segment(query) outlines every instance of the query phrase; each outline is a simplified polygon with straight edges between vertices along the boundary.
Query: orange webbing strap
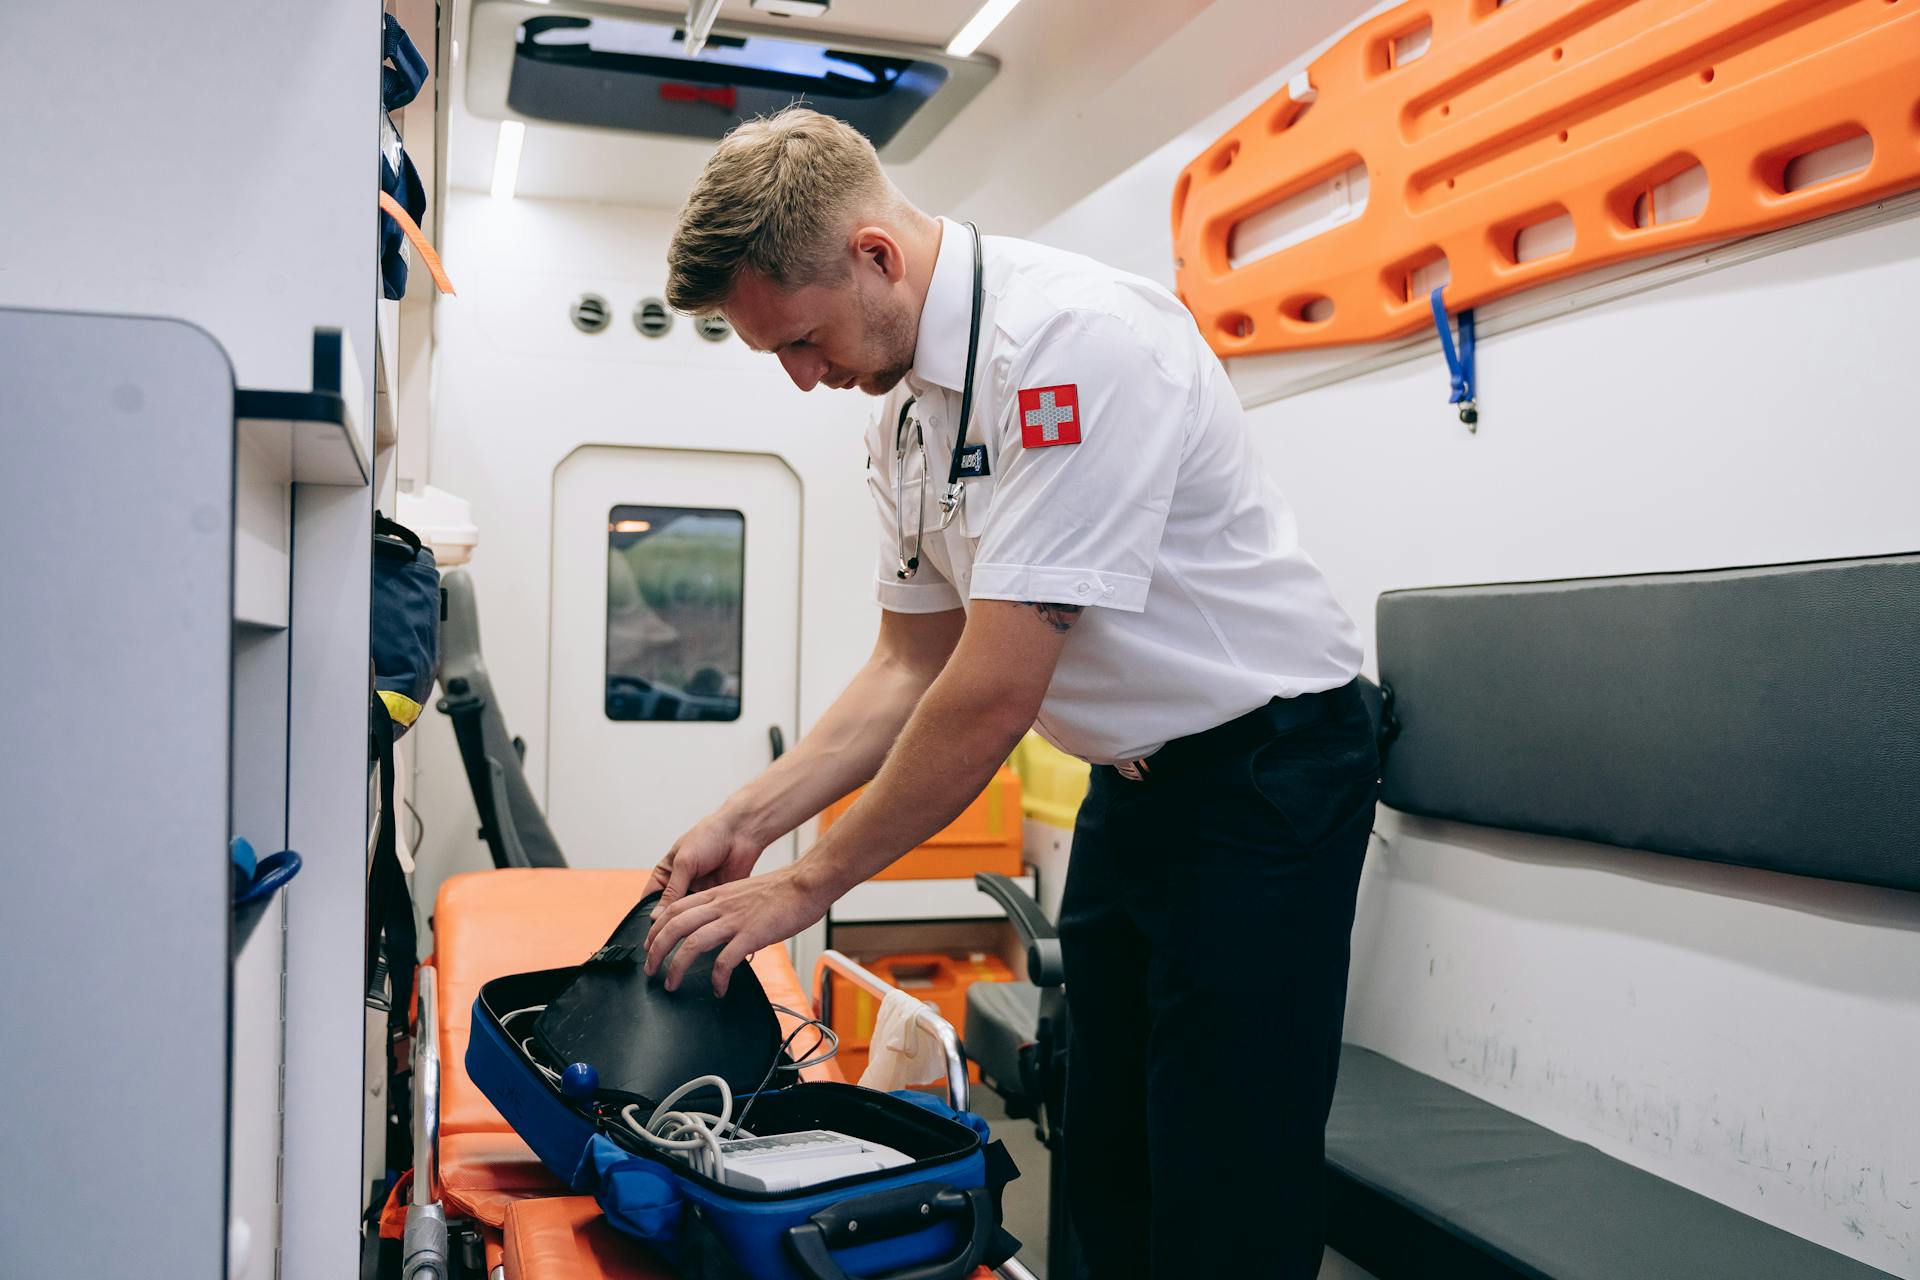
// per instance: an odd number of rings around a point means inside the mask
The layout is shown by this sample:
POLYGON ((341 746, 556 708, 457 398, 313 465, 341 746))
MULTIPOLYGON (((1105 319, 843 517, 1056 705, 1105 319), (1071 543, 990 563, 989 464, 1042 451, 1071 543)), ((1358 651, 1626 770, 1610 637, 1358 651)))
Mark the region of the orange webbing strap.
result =
POLYGON ((412 1187, 413 1171, 409 1169, 403 1171, 395 1182, 380 1212, 378 1222, 378 1233, 382 1238, 398 1240, 404 1237, 405 1225, 412 1187))
MULTIPOLYGON (((1446 279, 1445 302, 1456 312, 1540 283, 1620 261, 1776 228, 1885 197, 1920 184, 1920 2, 1887 0, 1414 0, 1361 25, 1185 168, 1174 190, 1173 221, 1178 290, 1218 354, 1237 355, 1399 337, 1429 323, 1428 289, 1446 279), (1260 257, 1233 237, 1237 225, 1364 167, 1365 207, 1349 218, 1352 203, 1288 208, 1269 217, 1317 233, 1260 257), (1801 186, 1789 174, 1795 159, 1866 134, 1872 159, 1858 171, 1801 186), (1651 193, 1697 166, 1705 172, 1705 207, 1664 221, 1651 193), (1521 234, 1552 224, 1553 246, 1541 257, 1520 250, 1521 234)), ((1357 182, 1336 191, 1357 204, 1357 182)))
POLYGON ((400 204, 388 192, 382 191, 379 195, 379 207, 395 220, 426 266, 440 293, 452 295, 455 291, 436 252, 418 225, 400 204))

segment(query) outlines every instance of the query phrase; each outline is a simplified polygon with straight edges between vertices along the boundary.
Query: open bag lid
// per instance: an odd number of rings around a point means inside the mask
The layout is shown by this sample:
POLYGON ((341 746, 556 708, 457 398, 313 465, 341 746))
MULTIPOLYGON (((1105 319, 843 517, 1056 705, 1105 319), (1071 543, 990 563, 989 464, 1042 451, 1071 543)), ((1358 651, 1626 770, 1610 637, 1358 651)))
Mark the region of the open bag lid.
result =
POLYGON ((597 1071, 600 1094, 619 1093, 655 1101, 703 1074, 720 1076, 737 1095, 753 1092, 765 1080, 780 1050, 779 1021, 759 980, 749 963, 735 968, 725 997, 715 997, 711 982, 714 954, 703 955, 691 965, 676 992, 665 988, 666 965, 653 978, 645 974, 645 941, 659 893, 644 898, 622 921, 605 944, 550 1001, 534 1022, 533 1038, 540 1051, 554 1064, 588 1063, 597 1071))

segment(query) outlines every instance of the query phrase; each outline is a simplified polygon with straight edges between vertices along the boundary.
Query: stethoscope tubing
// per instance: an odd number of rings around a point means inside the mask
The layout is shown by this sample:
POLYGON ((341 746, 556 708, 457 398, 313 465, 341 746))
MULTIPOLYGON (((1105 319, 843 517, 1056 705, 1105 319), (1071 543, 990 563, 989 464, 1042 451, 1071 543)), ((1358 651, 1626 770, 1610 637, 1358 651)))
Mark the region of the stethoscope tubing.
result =
MULTIPOLYGON (((965 492, 961 476, 971 419, 984 291, 984 273, 981 237, 974 223, 964 223, 972 237, 972 291, 968 347, 959 424, 951 457, 946 489, 940 500, 941 512, 936 529, 946 531, 956 517, 965 492)), ((917 504, 915 539, 912 556, 905 555, 905 450, 904 439, 906 426, 912 421, 917 433, 920 425, 910 415, 916 399, 909 397, 901 408, 896 425, 895 462, 895 503, 900 567, 897 576, 904 580, 916 575, 926 524, 924 496, 917 504)))

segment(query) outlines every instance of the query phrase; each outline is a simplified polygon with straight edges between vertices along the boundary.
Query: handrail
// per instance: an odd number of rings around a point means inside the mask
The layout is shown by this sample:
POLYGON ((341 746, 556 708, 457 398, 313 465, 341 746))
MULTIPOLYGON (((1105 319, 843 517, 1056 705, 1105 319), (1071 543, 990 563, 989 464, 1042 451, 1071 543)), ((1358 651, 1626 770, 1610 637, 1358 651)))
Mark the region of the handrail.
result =
POLYGON ((437 1172, 440 1096, 440 1062, 436 1015, 436 967, 427 964, 419 969, 416 984, 418 1007, 414 1072, 415 1097, 413 1111, 414 1177, 411 1202, 416 1205, 431 1204, 437 1172))
POLYGON ((407 1280, 448 1280, 448 1232, 444 1206, 435 1200, 438 1167, 437 1150, 440 1127, 440 1053, 436 1023, 437 974, 433 965, 420 966, 416 981, 417 999, 413 1080, 413 1130, 414 1152, 413 1183, 403 1231, 401 1275, 407 1280))
MULTIPOLYGON (((946 1082, 949 1105, 956 1111, 968 1111, 970 1096, 967 1068, 957 1034, 951 1024, 933 1008, 922 1001, 916 1015, 917 1026, 938 1040, 946 1061, 946 1082)), ((821 971, 830 971, 853 983, 877 999, 883 1000, 887 993, 897 989, 838 950, 829 949, 821 955, 816 965, 815 986, 819 989, 821 971)))

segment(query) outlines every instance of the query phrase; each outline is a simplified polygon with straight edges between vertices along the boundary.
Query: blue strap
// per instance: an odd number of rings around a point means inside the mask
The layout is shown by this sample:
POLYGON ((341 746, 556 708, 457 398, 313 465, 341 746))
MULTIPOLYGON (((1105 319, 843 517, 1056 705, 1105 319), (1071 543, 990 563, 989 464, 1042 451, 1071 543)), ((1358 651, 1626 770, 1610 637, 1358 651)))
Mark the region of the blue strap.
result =
POLYGON ((1475 399, 1475 343, 1474 312, 1470 309, 1461 312, 1458 318, 1459 330, 1459 345, 1457 353, 1443 298, 1443 286, 1431 291, 1431 303, 1434 320, 1451 375, 1451 392, 1449 404, 1472 404, 1475 399))

